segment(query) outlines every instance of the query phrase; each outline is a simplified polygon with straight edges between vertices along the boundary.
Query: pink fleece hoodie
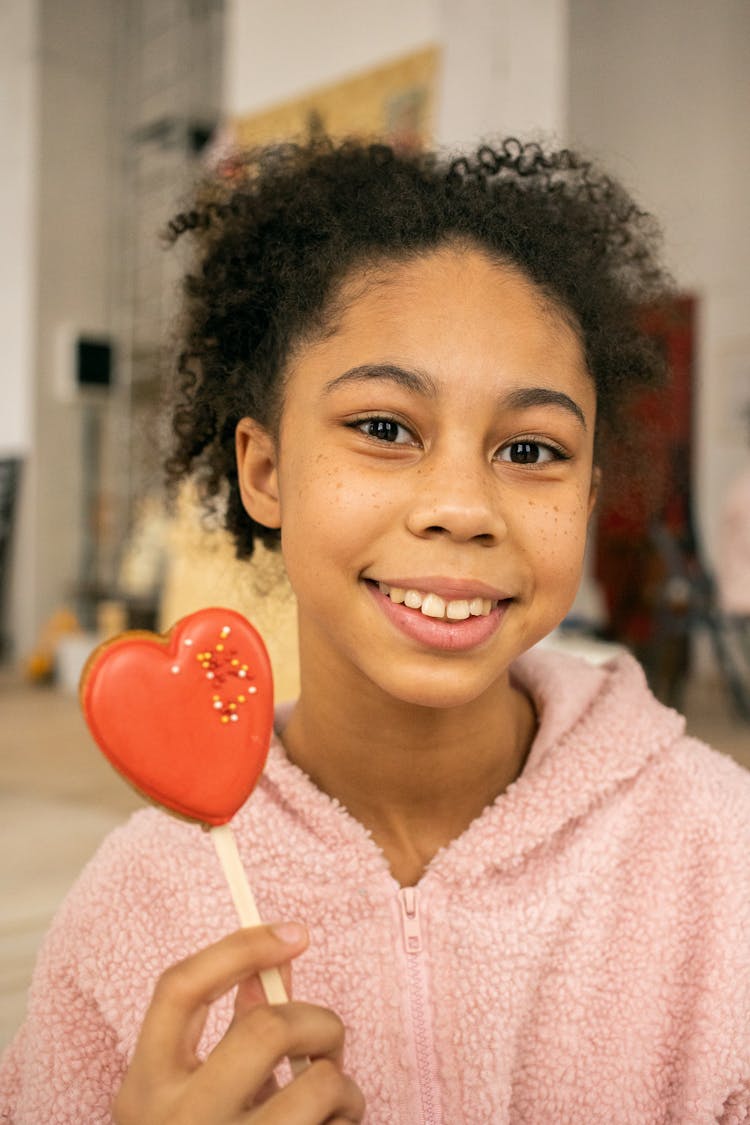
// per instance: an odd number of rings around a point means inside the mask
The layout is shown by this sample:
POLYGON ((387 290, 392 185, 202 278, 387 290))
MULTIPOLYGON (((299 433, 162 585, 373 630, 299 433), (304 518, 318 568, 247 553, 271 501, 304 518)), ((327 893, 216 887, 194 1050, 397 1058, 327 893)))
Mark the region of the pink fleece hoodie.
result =
MULTIPOLYGON (((455 841, 435 857, 416 888, 399 889, 367 831, 287 760, 276 741, 262 783, 234 822, 242 854, 264 917, 302 917, 310 927, 313 943, 295 965, 295 995, 338 1010, 348 1028, 347 1067, 366 1093, 369 1125, 503 1125, 568 1125, 742 1122, 750 1119, 750 774, 683 734, 683 721, 649 696, 639 666, 627 656, 602 669, 557 654, 533 652, 517 663, 514 673, 536 700, 541 727, 522 776, 455 841)), ((127 1065, 154 981, 167 965, 236 927, 233 909, 209 839, 199 829, 146 809, 107 839, 60 910, 37 964, 27 1019, 0 1069, 0 1119, 24 1125, 109 1122, 109 1103, 127 1065)), ((213 1011, 204 1041, 208 1049, 227 1024, 228 1000, 213 1011)))

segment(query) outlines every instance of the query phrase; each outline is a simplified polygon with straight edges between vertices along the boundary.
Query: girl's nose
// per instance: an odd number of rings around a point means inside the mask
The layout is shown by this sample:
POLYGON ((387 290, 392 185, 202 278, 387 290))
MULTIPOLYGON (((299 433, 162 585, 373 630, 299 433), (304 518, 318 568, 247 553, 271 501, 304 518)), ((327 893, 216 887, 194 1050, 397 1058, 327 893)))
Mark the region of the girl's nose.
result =
POLYGON ((421 537, 449 537, 462 542, 476 540, 486 545, 492 545, 504 538, 507 529, 498 502, 498 497, 485 476, 492 471, 484 464, 479 472, 464 462, 435 466, 422 472, 414 483, 415 488, 407 518, 407 526, 412 533, 421 537))

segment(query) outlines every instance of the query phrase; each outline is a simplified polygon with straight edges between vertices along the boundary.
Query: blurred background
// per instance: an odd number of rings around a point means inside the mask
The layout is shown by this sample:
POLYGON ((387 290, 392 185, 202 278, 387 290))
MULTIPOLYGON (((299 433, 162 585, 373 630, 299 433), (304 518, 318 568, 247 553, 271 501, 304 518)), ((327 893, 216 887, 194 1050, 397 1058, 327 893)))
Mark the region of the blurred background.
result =
POLYGON ((182 252, 164 249, 159 236, 198 172, 224 160, 234 146, 318 132, 380 134, 400 146, 436 145, 450 149, 509 134, 583 148, 605 163, 660 220, 678 293, 669 309, 642 309, 643 324, 664 349, 673 376, 669 388, 633 404, 656 477, 653 495, 609 497, 596 517, 582 590, 567 622, 549 642, 600 660, 624 645, 639 656, 659 697, 686 711, 690 729, 750 765, 750 125, 750 5, 744 0, 374 0, 5 0, 0 7, 0 335, 0 783, 0 1045, 18 1024, 33 956, 52 911, 100 837, 139 803, 97 757, 78 713, 74 688, 91 646, 126 627, 161 627, 206 603, 234 605, 254 618, 269 642, 280 698, 295 694, 294 606, 275 558, 266 554, 238 569, 223 534, 201 523, 189 492, 172 513, 165 510, 161 476, 164 377, 172 358, 182 252))

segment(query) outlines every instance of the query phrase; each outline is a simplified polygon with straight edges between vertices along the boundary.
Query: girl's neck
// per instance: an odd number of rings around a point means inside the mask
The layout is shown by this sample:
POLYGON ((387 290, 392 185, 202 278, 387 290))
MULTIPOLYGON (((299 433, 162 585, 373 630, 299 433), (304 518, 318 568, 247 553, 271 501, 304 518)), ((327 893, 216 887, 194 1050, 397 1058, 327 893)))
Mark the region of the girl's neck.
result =
POLYGON ((459 836, 480 813, 520 775, 534 736, 537 721, 531 702, 505 675, 486 695, 463 708, 437 709, 414 706, 373 691, 348 695, 341 684, 334 691, 307 691, 303 676, 301 696, 282 734, 288 757, 304 771, 321 790, 338 799, 369 831, 384 853, 395 878, 404 886, 416 883, 437 851, 459 836), (346 699, 357 698, 357 707, 347 707, 346 699))

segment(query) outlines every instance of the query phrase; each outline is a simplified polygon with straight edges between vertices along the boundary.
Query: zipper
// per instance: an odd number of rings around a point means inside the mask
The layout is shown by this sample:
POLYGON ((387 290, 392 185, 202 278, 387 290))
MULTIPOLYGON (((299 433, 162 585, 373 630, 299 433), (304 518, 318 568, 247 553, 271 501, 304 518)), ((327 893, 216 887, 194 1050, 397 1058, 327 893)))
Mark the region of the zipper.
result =
POLYGON ((415 887, 406 887, 401 890, 401 898, 405 949, 408 954, 420 953, 422 948, 421 937, 421 932, 417 910, 417 892, 415 887))
POLYGON ((432 1058, 430 1022, 427 1004, 427 983, 425 969, 420 955, 422 951, 422 938, 419 912, 418 893, 416 887, 406 887, 399 890, 403 939, 406 961, 408 986, 413 1028, 418 1082, 421 1100, 423 1125, 439 1125, 440 1118, 437 1079, 432 1058))

